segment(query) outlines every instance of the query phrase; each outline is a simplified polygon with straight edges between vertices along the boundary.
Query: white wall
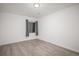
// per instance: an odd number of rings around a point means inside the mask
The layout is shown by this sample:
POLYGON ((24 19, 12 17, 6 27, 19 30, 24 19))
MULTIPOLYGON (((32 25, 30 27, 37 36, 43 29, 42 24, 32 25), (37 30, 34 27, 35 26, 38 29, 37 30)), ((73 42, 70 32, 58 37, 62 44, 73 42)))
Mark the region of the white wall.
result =
POLYGON ((43 40, 47 41, 60 46, 74 51, 79 52, 79 6, 72 6, 74 7, 66 8, 64 9, 56 12, 52 14, 39 19, 39 38, 43 40))
POLYGON ((31 36, 26 38, 26 21, 24 20, 29 19, 30 21, 34 21, 35 19, 27 17, 28 16, 22 16, 8 13, 0 13, 0 45, 12 43, 25 40, 29 40, 34 38, 37 37, 32 34, 29 35, 31 36))

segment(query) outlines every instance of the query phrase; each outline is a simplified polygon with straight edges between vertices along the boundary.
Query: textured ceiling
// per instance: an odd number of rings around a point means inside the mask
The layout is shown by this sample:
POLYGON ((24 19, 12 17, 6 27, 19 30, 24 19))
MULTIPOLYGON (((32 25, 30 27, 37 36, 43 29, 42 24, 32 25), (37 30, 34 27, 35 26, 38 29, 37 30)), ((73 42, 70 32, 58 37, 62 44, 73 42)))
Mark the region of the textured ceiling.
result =
POLYGON ((38 17, 36 18, 42 17, 55 12, 63 9, 66 8, 73 6, 78 5, 77 3, 40 3, 40 7, 39 8, 35 8, 33 7, 33 3, 0 3, 0 12, 7 12, 16 14, 21 15, 33 17, 38 17))

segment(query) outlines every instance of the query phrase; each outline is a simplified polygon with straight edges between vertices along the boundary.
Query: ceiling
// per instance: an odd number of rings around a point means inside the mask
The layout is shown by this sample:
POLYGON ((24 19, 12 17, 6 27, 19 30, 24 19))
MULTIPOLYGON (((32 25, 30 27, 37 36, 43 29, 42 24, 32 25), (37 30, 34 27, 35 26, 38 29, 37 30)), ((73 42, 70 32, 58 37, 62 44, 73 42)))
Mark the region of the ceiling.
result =
POLYGON ((12 13, 20 15, 32 17, 36 17, 37 18, 42 17, 55 12, 63 9, 66 8, 73 6, 78 5, 78 3, 40 3, 40 7, 39 8, 35 8, 33 5, 33 3, 0 3, 0 12, 5 12, 12 13))

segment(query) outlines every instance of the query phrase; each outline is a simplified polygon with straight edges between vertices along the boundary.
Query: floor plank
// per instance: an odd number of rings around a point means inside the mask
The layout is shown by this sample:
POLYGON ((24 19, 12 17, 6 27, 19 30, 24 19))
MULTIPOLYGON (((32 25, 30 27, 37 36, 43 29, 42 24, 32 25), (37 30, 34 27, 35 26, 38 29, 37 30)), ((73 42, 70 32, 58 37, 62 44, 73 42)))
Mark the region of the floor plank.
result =
POLYGON ((55 45, 41 40, 37 39, 33 39, 33 40, 24 41, 16 43, 6 45, 0 46, 0 56, 79 56, 79 54, 68 50, 63 48, 61 48, 55 45))

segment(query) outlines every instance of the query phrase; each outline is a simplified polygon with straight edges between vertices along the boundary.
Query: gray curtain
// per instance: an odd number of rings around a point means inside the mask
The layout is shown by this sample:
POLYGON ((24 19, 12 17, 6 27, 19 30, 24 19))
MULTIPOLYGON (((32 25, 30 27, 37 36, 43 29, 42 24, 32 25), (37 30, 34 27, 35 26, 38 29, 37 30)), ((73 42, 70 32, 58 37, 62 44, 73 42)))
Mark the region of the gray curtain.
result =
POLYGON ((26 36, 29 36, 29 28, 28 30, 29 24, 28 26, 29 23, 27 18, 26 23, 26 36))
POLYGON ((38 21, 36 21, 35 24, 35 30, 37 36, 38 34, 38 21))

